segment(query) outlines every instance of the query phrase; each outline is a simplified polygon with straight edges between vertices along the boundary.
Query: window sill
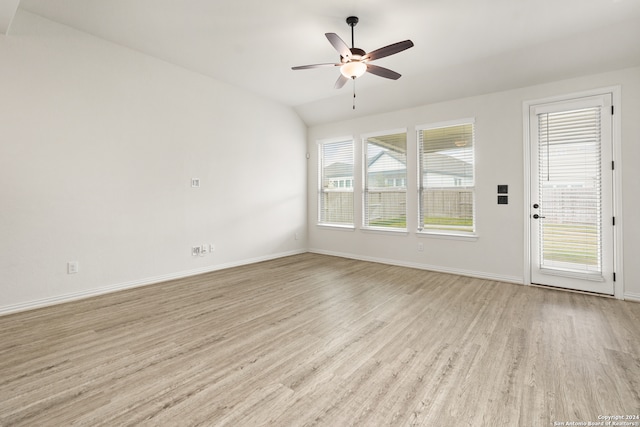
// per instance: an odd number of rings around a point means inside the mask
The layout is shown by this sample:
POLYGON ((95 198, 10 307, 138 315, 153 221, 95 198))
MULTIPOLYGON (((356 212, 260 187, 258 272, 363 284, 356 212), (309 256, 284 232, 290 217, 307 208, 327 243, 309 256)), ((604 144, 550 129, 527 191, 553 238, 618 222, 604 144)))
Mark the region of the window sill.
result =
POLYGON ((456 240, 467 241, 478 241, 478 235, 474 233, 465 234, 459 233, 434 232, 418 231, 416 234, 419 237, 433 238, 440 239, 456 240))
POLYGON ((407 229, 402 229, 398 228, 398 229, 385 228, 363 227, 360 230, 367 233, 380 234, 386 234, 405 235, 409 235, 409 233, 407 229))
POLYGON ((330 224, 323 223, 320 223, 316 224, 318 228, 329 229, 347 231, 355 231, 355 226, 351 225, 330 224))

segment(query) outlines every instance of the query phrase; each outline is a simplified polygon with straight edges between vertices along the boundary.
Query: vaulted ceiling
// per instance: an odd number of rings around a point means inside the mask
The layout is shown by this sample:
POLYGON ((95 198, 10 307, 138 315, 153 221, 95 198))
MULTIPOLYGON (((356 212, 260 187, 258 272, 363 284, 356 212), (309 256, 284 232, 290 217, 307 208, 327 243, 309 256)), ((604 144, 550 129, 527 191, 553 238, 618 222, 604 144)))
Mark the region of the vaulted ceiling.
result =
MULTIPOLYGON (((110 41, 245 89, 294 108, 306 123, 311 125, 415 106, 450 99, 507 89, 621 68, 640 65, 640 0, 269 0, 219 1, 197 0, 21 0, 17 7, 110 41), (375 64, 398 71, 404 76, 395 82, 368 73, 356 80, 357 108, 352 111, 353 86, 349 83, 339 90, 332 88, 339 72, 337 68, 291 71, 292 66, 336 61, 338 56, 323 34, 334 31, 350 44, 350 29, 344 21, 351 14, 361 19, 355 30, 355 45, 367 51, 410 38, 416 46, 406 51, 380 60, 375 64)), ((15 9, 18 0, 0 0, 0 30, 15 9)))

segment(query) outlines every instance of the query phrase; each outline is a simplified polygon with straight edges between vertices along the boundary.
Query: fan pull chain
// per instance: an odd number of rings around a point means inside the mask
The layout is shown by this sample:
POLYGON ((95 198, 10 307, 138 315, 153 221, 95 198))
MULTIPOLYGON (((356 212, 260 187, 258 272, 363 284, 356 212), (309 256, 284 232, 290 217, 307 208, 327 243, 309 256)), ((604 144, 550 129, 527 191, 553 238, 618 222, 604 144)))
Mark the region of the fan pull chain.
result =
POLYGON ((356 81, 355 77, 352 78, 353 82, 353 105, 352 109, 355 110, 356 108, 355 102, 356 100, 356 90, 355 92, 356 81))

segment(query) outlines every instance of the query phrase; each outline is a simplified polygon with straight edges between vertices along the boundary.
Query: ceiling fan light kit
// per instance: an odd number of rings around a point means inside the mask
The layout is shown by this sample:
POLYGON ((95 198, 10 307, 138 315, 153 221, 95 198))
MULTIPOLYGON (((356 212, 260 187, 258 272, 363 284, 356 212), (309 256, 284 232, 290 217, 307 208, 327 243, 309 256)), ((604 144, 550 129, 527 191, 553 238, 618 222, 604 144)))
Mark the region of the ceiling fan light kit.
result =
MULTIPOLYGON (((360 21, 356 16, 351 16, 346 19, 347 24, 351 27, 352 44, 351 49, 336 33, 324 33, 328 40, 340 55, 339 63, 330 63, 316 64, 292 67, 293 70, 297 70, 326 67, 340 67, 341 74, 336 82, 334 87, 338 89, 342 88, 349 79, 354 80, 355 86, 355 79, 361 76, 367 72, 385 78, 396 80, 402 76, 399 73, 370 63, 372 61, 398 53, 414 46, 412 40, 407 40, 392 44, 375 50, 368 53, 361 49, 355 47, 354 38, 354 27, 360 21)), ((355 87, 354 89, 354 99, 355 97, 355 87)), ((355 109, 355 100, 353 109, 355 109)))
POLYGON ((365 63, 357 61, 351 61, 344 64, 340 67, 340 71, 342 75, 348 78, 352 78, 354 79, 363 75, 367 71, 367 67, 365 63))

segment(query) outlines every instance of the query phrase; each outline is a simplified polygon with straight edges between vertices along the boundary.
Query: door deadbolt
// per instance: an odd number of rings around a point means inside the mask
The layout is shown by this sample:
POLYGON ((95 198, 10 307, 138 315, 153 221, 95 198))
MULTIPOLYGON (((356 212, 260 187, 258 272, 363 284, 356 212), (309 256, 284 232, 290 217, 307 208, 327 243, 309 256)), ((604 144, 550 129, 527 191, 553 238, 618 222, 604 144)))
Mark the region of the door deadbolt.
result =
POLYGON ((533 204, 533 208, 538 209, 539 208, 539 204, 535 203, 537 204, 533 204))

